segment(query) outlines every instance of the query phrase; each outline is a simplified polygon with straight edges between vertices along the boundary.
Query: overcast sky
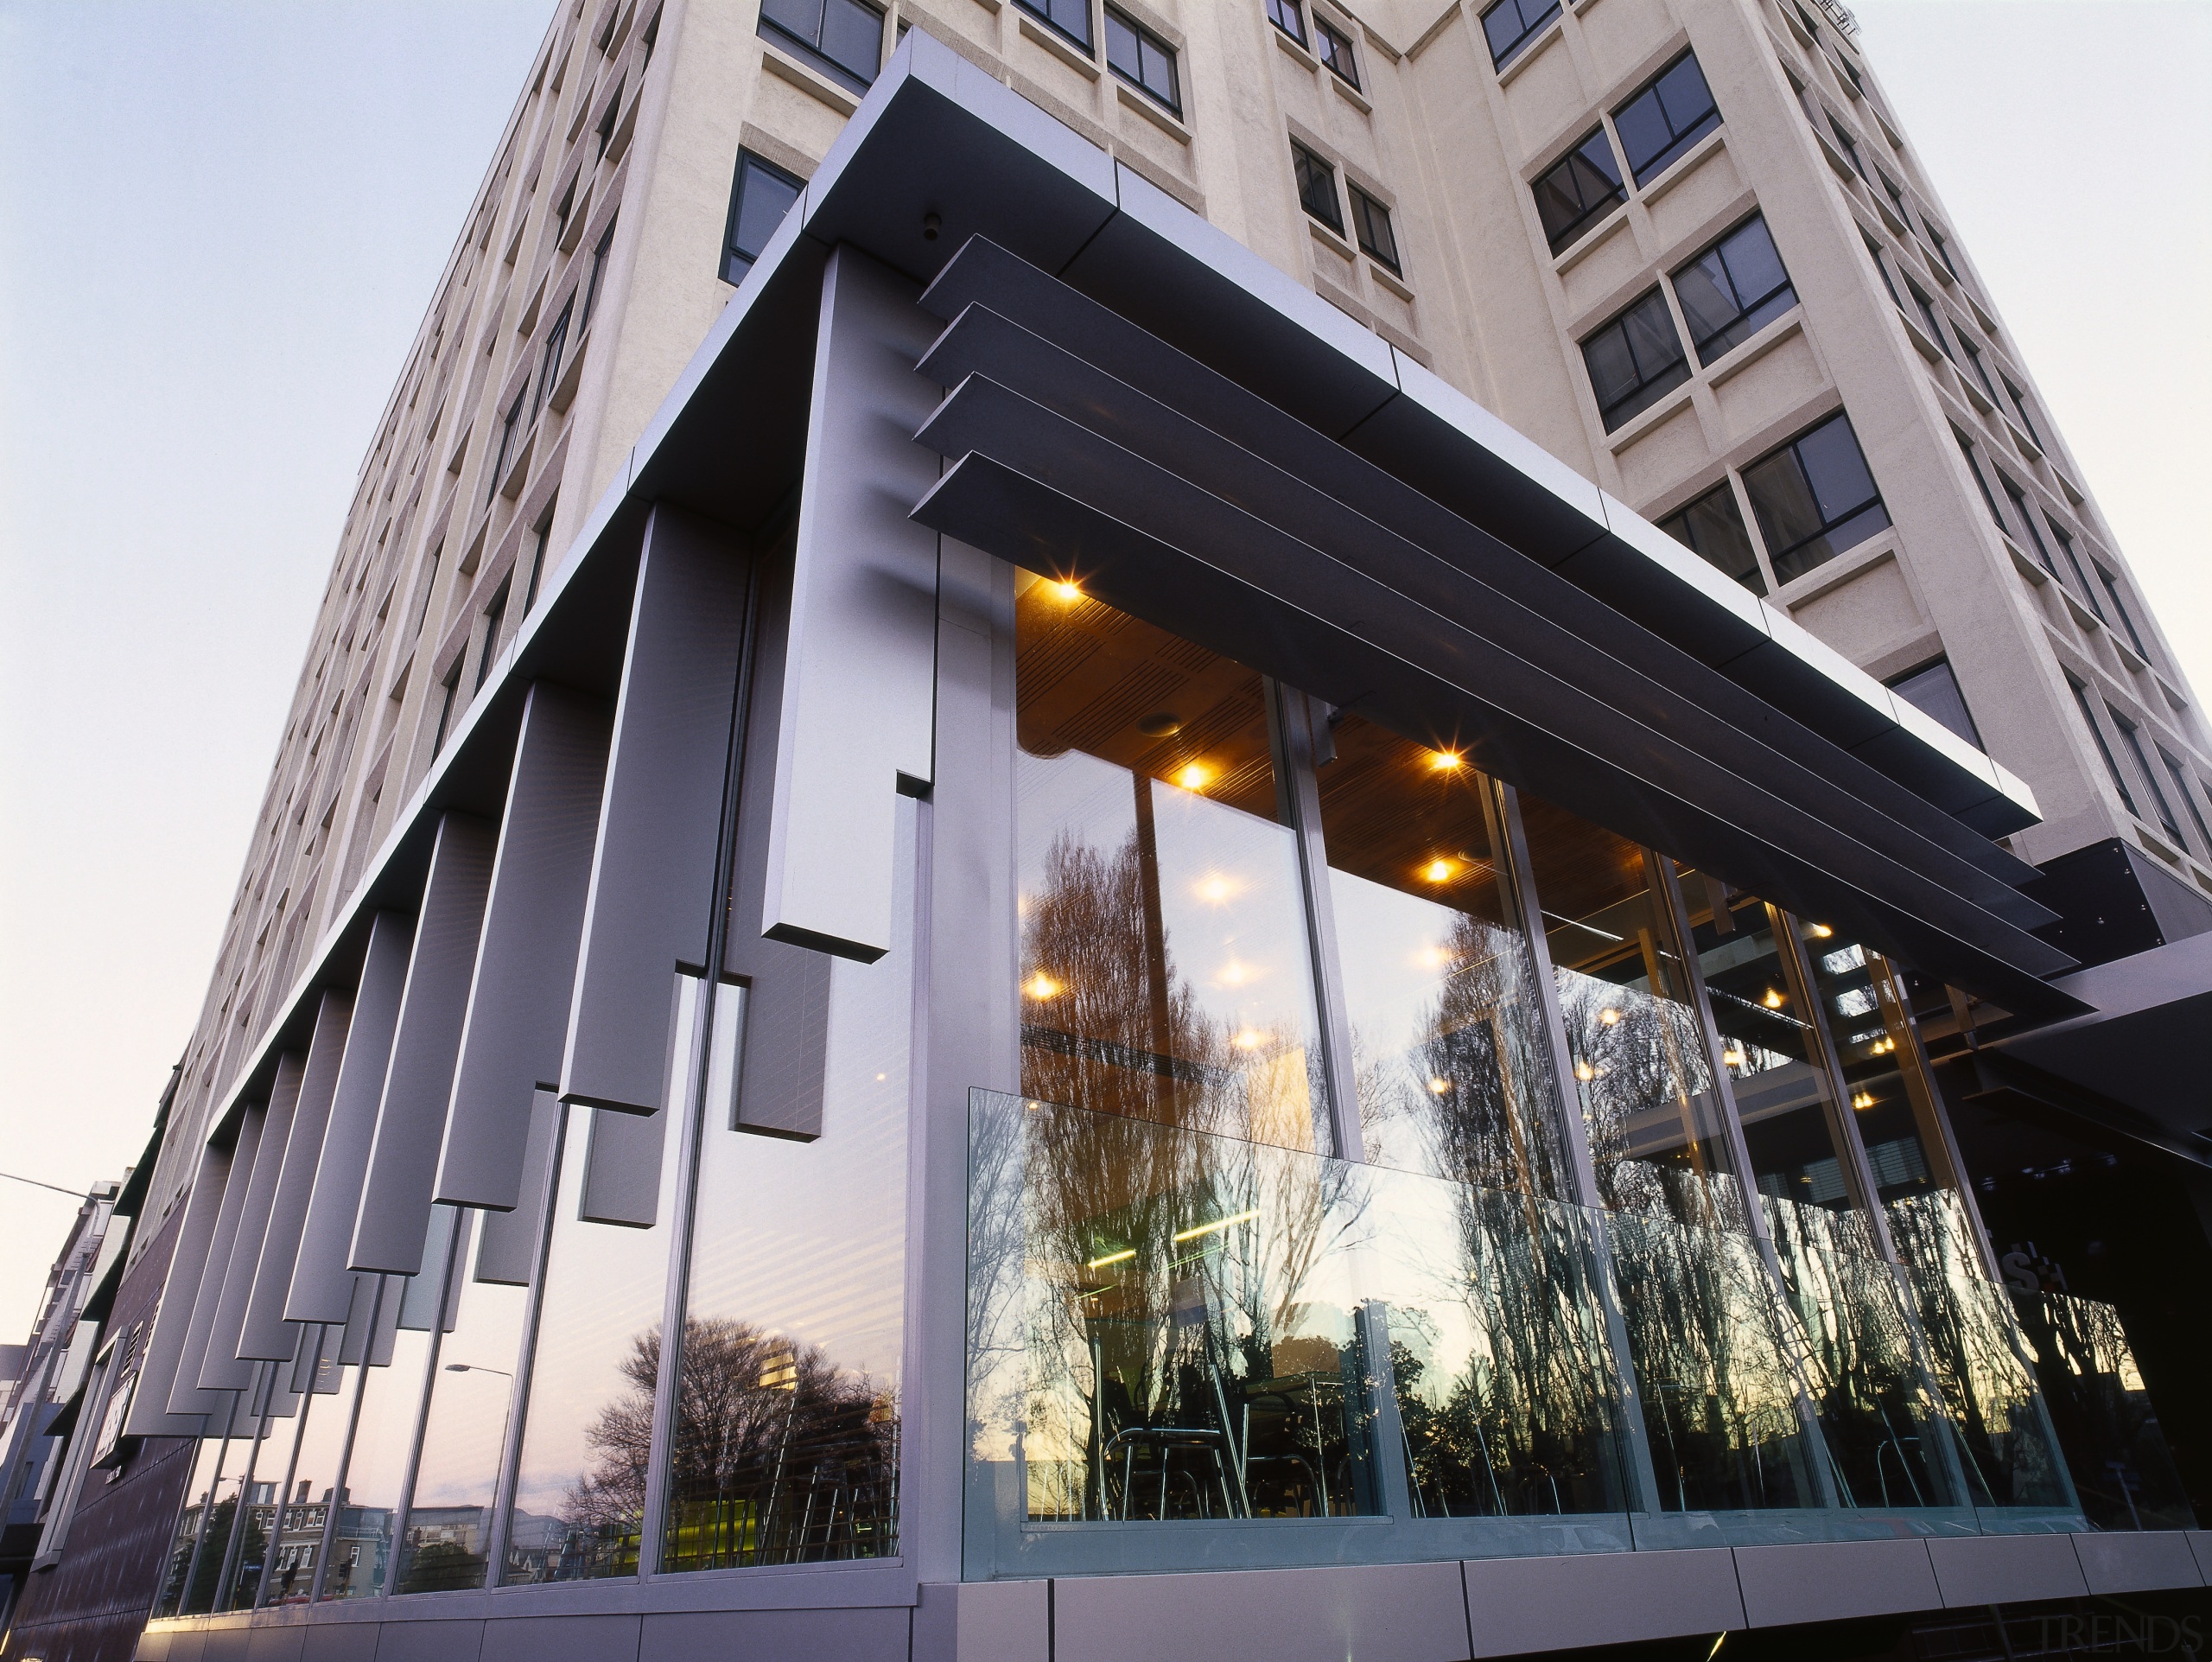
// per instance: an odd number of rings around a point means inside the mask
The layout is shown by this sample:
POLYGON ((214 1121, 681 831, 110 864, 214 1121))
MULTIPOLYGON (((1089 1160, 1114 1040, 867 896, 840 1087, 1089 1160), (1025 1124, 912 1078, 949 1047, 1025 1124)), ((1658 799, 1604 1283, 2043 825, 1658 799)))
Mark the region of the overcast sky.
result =
MULTIPOLYGON (((0 1169, 78 1188, 121 1174, 143 1145, 159 1092, 193 1028, 361 455, 546 20, 550 0, 380 0, 375 4, 0 0, 0 1169)), ((1871 0, 1861 41, 1936 177, 1960 241, 1971 251, 2198 689, 2212 690, 2212 585, 2194 512, 2212 447, 2205 273, 2212 265, 2212 132, 2201 118, 2212 66, 2212 6, 2201 0, 1871 0)), ((25 1333, 73 1207, 66 1198, 0 1180, 0 1343, 25 1333)))

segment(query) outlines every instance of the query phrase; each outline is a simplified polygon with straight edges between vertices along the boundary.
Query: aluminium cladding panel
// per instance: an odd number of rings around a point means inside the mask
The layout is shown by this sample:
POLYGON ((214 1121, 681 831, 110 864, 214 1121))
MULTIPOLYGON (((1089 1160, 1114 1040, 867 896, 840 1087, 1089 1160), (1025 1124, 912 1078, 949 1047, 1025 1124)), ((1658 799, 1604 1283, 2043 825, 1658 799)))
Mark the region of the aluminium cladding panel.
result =
POLYGON ((197 1287, 190 1324, 167 1406, 171 1413, 216 1412, 224 1405, 224 1393, 200 1386, 199 1381, 223 1287, 224 1273, 236 1240, 265 1113, 264 1104, 248 1104, 243 1110, 230 1159, 224 1172, 222 1199, 204 1258, 190 1265, 197 1287))
MULTIPOLYGON (((209 1264, 210 1272, 221 1276, 223 1284, 198 1381, 203 1388, 244 1390, 251 1383, 254 1367, 242 1345, 256 1272, 264 1250, 273 1202, 295 1117, 306 1063, 305 1053, 287 1050, 279 1055, 235 1237, 226 1264, 209 1264)), ((280 1359, 289 1360, 296 1345, 296 1332, 280 1359)))
POLYGON ((123 1430, 126 1436, 201 1436, 204 1413, 195 1390, 193 1406, 175 1413, 168 1404, 187 1345, 201 1272, 208 1259, 232 1157, 232 1150, 203 1146, 157 1306, 136 1389, 123 1430))
POLYGON ((938 458, 912 439, 940 395, 914 368, 937 331, 911 281, 848 246, 837 249, 824 271, 778 735, 774 796, 760 931, 771 939, 872 963, 892 946, 896 794, 925 793, 931 777, 938 552, 936 534, 907 517, 938 477, 938 458))
POLYGON ((498 839, 494 827, 481 818, 448 811, 439 821, 347 1260, 352 1270, 412 1276, 423 1267, 423 1242, 430 1222, 433 1187, 498 839))
POLYGON ((545 1208, 549 1200, 550 1169, 563 1113, 555 1092, 542 1088, 533 1093, 523 1150, 518 1205, 507 1211, 486 1211, 480 1223, 481 1239, 474 1279, 486 1283, 528 1286, 543 1238, 545 1208))
POLYGON ((563 1101, 651 1117, 663 1107, 673 1009, 671 986, 679 966, 702 967, 707 960, 718 844, 751 563, 721 527, 662 503, 654 506, 644 535, 570 1004, 559 1091, 563 1101))
POLYGON ((298 1258, 301 1237, 318 1166, 352 1015, 353 996, 346 990, 333 988, 322 993, 311 1033, 303 1070, 238 1351, 249 1359, 279 1360, 294 1353, 298 1332, 284 1320, 284 1306, 298 1258))
POLYGON ((1470 1653, 1467 1606, 1459 1563, 1446 1562, 1248 1571, 1058 1578, 1052 1583, 1053 1662, 1185 1662, 1202 1657, 1264 1657, 1270 1662, 1464 1662, 1470 1653))
POLYGON ((1464 1564, 1472 1654, 1479 1658, 1719 1633, 1745 1627, 1746 1621, 1732 1553, 1725 1549, 1699 1548, 1471 1560, 1464 1564))
POLYGON ((305 1217, 283 1317, 295 1323, 346 1321, 356 1283, 347 1259, 404 985, 414 929, 413 919, 405 914, 381 910, 372 916, 318 1165, 305 1217))
POLYGON ((611 718, 601 702, 542 679, 531 685, 524 712, 485 909, 434 1193, 436 1201, 508 1212, 520 1202, 535 1095, 558 1084, 611 730, 611 718))
POLYGON ((1944 1607, 1955 1608, 2085 1596, 2090 1592, 2071 1535, 2063 1532, 1930 1538, 1926 1544, 1944 1607))

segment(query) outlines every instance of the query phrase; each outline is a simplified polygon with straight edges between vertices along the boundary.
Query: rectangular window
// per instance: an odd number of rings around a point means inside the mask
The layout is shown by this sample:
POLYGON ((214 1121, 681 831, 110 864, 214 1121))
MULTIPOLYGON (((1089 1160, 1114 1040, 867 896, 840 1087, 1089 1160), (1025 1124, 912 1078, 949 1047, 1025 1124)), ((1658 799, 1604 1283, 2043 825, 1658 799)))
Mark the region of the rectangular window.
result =
POLYGON ((486 495, 486 503, 497 495, 514 452, 514 443, 521 425, 528 391, 526 387, 518 391, 515 398, 503 417, 501 436, 486 495))
POLYGON ((1886 682, 1890 689, 1977 749, 1986 748, 1947 656, 1886 682))
POLYGON ((1909 228, 1913 223, 1902 188, 1886 174, 1877 169, 1882 187, 1892 205, 1893 210, 1899 220, 1909 228))
POLYGON ((2138 655, 2148 660, 2151 656, 2125 602, 2119 582, 2114 575, 2098 563, 2095 574, 2112 608, 2112 614, 2117 617, 2123 630, 2138 655))
POLYGON ((2069 673, 2066 678, 2080 714, 2091 735, 2117 793, 2129 813, 2139 817, 2134 800, 2096 718, 2085 685, 2069 673))
POLYGON ((1923 219, 1922 227, 1941 262, 1955 279, 1959 275, 1945 238, 1935 226, 1923 219))
POLYGON ((722 264, 722 281, 739 283, 762 252, 803 188, 803 181, 748 150, 740 150, 732 194, 722 264))
POLYGON ((480 691, 486 683, 498 654, 500 635, 508 600, 510 582, 503 582, 484 614, 485 628, 474 685, 474 691, 480 691))
POLYGON ((431 755, 434 760, 441 752, 448 733, 456 699, 462 666, 461 659, 458 656, 442 685, 442 695, 440 712, 435 729, 431 748, 431 755))
POLYGON ((603 159, 610 145, 621 108, 622 85, 619 82, 594 131, 598 141, 595 161, 603 159))
POLYGON ((2158 820, 2175 844, 2186 847, 2180 827, 2157 774, 2152 766, 2138 725, 2107 704, 2107 710, 2136 764, 2137 771, 2147 788, 2158 820))
POLYGON ((1997 394, 1980 351, 1974 343, 1964 329, 1955 326, 1955 344, 1962 351, 1978 381, 1993 403, 1996 401, 1997 394))
POLYGON ((1733 490, 1725 479, 1722 483, 1659 523, 1660 528, 1756 594, 1764 595, 1768 589, 1733 490))
POLYGON ((880 66, 883 10, 865 0, 761 0, 760 33, 842 84, 863 92, 876 77, 880 66))
POLYGON ((1014 0, 1017 7, 1045 22, 1052 29, 1081 48, 1086 54, 1093 50, 1089 0, 1014 0))
POLYGON ((557 502, 557 497, 549 504, 535 532, 535 541, 524 602, 524 614, 525 618, 533 608, 540 586, 549 545, 550 528, 557 502))
POLYGON ((1496 68, 1502 69, 1527 48, 1538 31, 1560 13, 1560 0, 1498 0, 1481 15, 1482 23, 1496 68))
POLYGON ((1691 373, 1672 316, 1659 290, 1652 290, 1582 343, 1582 351, 1605 430, 1611 431, 1688 379, 1691 373))
POLYGON ((579 334, 588 328, 594 311, 615 230, 615 224, 611 221, 594 248, 589 268, 584 284, 582 302, 577 322, 579 334))
POLYGON ((1854 137, 1833 114, 1827 114, 1826 120, 1834 142, 1842 151, 1851 167, 1865 182, 1867 171, 1861 159, 1854 137))
POLYGON ((1745 470, 1743 477, 1777 581, 1784 584, 1887 528, 1891 523, 1848 417, 1840 411, 1745 470))
POLYGON ((1533 189, 1538 210, 1552 252, 1560 254, 1612 208, 1626 201, 1626 190, 1611 145, 1602 127, 1592 131, 1562 158, 1534 181, 1533 189))
POLYGON ((532 401, 531 420, 543 409, 558 379, 562 367, 574 305, 573 296, 570 302, 563 308, 547 336, 543 351, 540 372, 532 401))
POLYGON ((1674 162, 1694 143, 1720 125, 1720 116, 1694 53, 1686 52, 1644 88, 1613 112, 1613 122, 1636 183, 1643 185, 1674 162))
POLYGON ((1301 0, 1266 0, 1268 16, 1272 23, 1291 39, 1304 47, 1306 41, 1301 0))
POLYGON ((1296 185, 1300 205, 1310 216, 1342 237, 1344 228, 1332 166, 1294 140, 1292 143, 1296 185))
POLYGON ((2073 574, 2077 590, 2100 620, 2106 621, 2102 603, 2082 563, 2072 537, 2056 519, 2045 517, 2073 574))
POLYGON ((1671 275, 1700 363, 1707 366, 1797 304, 1796 296, 1762 217, 1757 214, 1671 275))
POLYGON ((1999 531, 2009 538, 2011 533, 1982 469, 1974 446, 1963 432, 1953 427, 1954 436, 1993 523, 1999 531))
POLYGON ((1349 35, 1317 14, 1315 20, 1315 51, 1324 66, 1354 89, 1358 90, 1361 86, 1353 41, 1349 35))
POLYGON ((1103 10, 1107 65, 1118 78, 1144 91, 1170 111, 1180 114, 1176 52, 1161 39, 1110 6, 1103 10))
POLYGON ((2200 850, 2212 854, 2212 829, 2208 829, 2206 820, 2190 784, 2190 776, 2179 761, 2160 745, 2158 754, 2172 781, 2177 795, 2185 808, 2197 832, 2200 850))
POLYGON ((1395 275, 1402 271, 1389 207, 1357 186, 1348 183, 1353 222, 1357 245, 1364 252, 1395 275))
POLYGON ((1891 277, 1879 245, 1872 237, 1862 231, 1862 238, 1870 258, 1882 280, 1885 288, 1893 302, 1902 310, 1904 303, 1891 277))
POLYGON ((2054 576, 2058 576, 2057 569, 2038 529, 2037 516, 2024 491, 1999 469, 1998 475, 2000 485, 2013 508, 2015 517, 2023 528, 2041 564, 2054 576))
POLYGON ((2023 431, 2040 449, 2043 443, 2031 417, 2025 397, 2021 389, 2013 384, 2009 378, 2003 378, 2005 392, 2020 421, 2023 431))
POLYGON ((1948 359, 1953 355, 1948 339, 1939 321, 1937 314, 1930 297, 1908 279, 1907 288, 1915 304, 1922 328, 1948 359))

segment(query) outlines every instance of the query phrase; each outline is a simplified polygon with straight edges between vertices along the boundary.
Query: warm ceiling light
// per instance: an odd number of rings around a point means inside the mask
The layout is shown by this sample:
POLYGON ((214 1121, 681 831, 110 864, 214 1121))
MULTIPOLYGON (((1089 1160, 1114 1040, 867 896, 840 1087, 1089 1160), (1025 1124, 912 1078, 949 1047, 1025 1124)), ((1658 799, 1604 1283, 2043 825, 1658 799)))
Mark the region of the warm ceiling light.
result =
POLYGON ((1834 931, 1829 926, 1814 923, 1811 927, 1811 932, 1815 937, 1826 939, 1832 937, 1834 931))
POLYGON ((1234 1042, 1240 1048, 1249 1050, 1259 1048, 1264 1041, 1264 1035, 1257 1030, 1248 1028, 1241 1031, 1236 1035, 1234 1042))
POLYGON ((1450 1089, 1450 1083, 1446 1079, 1440 1077, 1433 1077, 1429 1079, 1428 1084, 1432 1092, 1440 1096, 1447 1093, 1450 1089))
POLYGON ((1064 602, 1071 602, 1083 598, 1083 592, 1077 584, 1066 581, 1055 581, 1051 586, 1055 595, 1064 602))
POLYGON ((1212 777, 1211 772, 1201 763, 1192 762, 1181 768, 1175 776, 1175 782, 1183 788, 1194 792, 1202 789, 1212 777))
POLYGON ((1724 1051, 1722 1059, 1725 1064, 1731 1067, 1742 1067, 1745 1061, 1745 1053, 1739 1048, 1732 1048, 1724 1051))
POLYGON ((1464 758, 1459 752, 1446 750, 1431 752, 1429 758, 1429 767, 1433 771, 1448 773, 1459 770, 1465 765, 1464 758))
POLYGON ((1853 1095, 1852 1105, 1854 1109, 1864 1110, 1875 1105, 1876 1098, 1870 1092, 1861 1091, 1853 1095))
POLYGON ((1603 1025, 1610 1027, 1618 1023, 1621 1016, 1621 1012, 1618 1008, 1607 1007, 1601 1009, 1599 1013, 1599 1020, 1603 1025))
POLYGON ((1784 996, 1778 990, 1770 989, 1764 994, 1762 1002, 1765 1008, 1771 1009, 1779 1009, 1785 1002, 1784 996))
POLYGON ((1439 857, 1423 868, 1422 874, 1426 880, 1433 883, 1441 883, 1450 879, 1454 874, 1456 868, 1451 861, 1439 857))
POLYGON ((1064 990, 1062 984, 1040 971, 1033 974, 1024 984, 1025 994, 1033 1000, 1048 1000, 1057 997, 1064 990))

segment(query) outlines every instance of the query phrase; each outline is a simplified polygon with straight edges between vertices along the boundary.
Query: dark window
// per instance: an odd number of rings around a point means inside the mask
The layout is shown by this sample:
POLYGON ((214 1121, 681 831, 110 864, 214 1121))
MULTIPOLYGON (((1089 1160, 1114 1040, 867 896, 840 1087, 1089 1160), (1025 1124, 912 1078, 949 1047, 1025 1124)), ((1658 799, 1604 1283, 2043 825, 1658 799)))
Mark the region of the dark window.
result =
POLYGON ((594 248, 590 265, 584 285, 582 303, 577 323, 579 334, 587 328, 591 318, 614 233, 614 223, 611 221, 594 248))
POLYGON ((2069 674, 2066 678, 2082 717, 2091 734, 2111 780, 2124 806, 2131 814, 2139 814, 2134 800, 2096 718, 2085 686, 2069 674))
POLYGON ((1878 169, 1881 183, 1891 203, 1897 218, 1909 228, 1913 223, 1902 188, 1897 182, 1878 169))
POLYGON ((2147 660, 2150 655, 2125 602, 2118 580, 2113 574, 2099 564, 2096 568, 2096 575, 2116 616, 2137 653, 2147 660))
POLYGON ((508 598, 509 583, 502 583, 496 595, 484 614, 485 627, 473 690, 480 691, 486 683, 498 652, 499 639, 508 598))
POLYGON ((1827 116, 1826 119, 1835 143, 1841 150, 1853 169, 1865 181, 1867 175, 1854 138, 1849 131, 1832 114, 1827 116))
POLYGON ((2130 754, 2148 791, 2158 820, 2175 844, 2187 847, 2180 826, 2146 752, 2138 725, 2107 704, 2107 712, 2130 754))
POLYGON ((2002 378, 2006 395, 2018 416, 2024 430, 2031 441, 2041 448, 2042 443, 2038 433, 2032 422, 2025 398, 2022 391, 2007 378, 2002 378))
POLYGON ((1957 347, 1962 350, 1976 378, 1993 403, 1996 400, 1996 389, 1991 379, 1981 353, 1968 337, 1965 330, 1955 326, 1953 331, 1957 347))
POLYGON ((1301 0, 1267 0, 1267 13, 1271 22, 1286 35, 1303 47, 1306 41, 1301 0))
POLYGON ((1938 257, 1947 271, 1955 278, 1959 276, 1945 238, 1933 225, 1923 220, 1923 228, 1938 257))
POLYGON ((657 47, 658 36, 662 14, 657 10, 641 35, 642 49, 639 65, 641 72, 649 66, 653 53, 657 47))
POLYGON ((1344 226, 1333 168, 1302 144, 1292 141, 1295 178, 1300 204, 1309 215, 1341 236, 1344 226))
POLYGON ((1401 265, 1389 207, 1357 186, 1349 184, 1353 223, 1357 244, 1363 252, 1393 273, 1401 275, 1401 265))
POLYGON ((2056 566, 2038 528, 2037 516, 2022 488, 1999 469, 1998 475, 2000 486, 2012 506, 2016 519, 2023 528, 2041 564, 2054 576, 2059 576, 2056 566))
POLYGON ((1777 581, 1784 584, 1888 527, 1891 523, 1847 416, 1838 413, 1746 469, 1743 476, 1777 581))
POLYGON ((603 159, 611 143, 621 105, 622 86, 619 82, 594 131, 598 140, 595 160, 603 159))
POLYGON ((2208 829, 2206 820, 2190 784, 2190 776, 2179 761, 2160 746, 2158 754, 2171 777, 2177 793, 2197 832, 2201 849, 2212 853, 2212 829, 2208 829))
POLYGON ((1692 145, 1720 125, 1720 117, 1694 53, 1685 53, 1637 95, 1614 111, 1613 121, 1631 173, 1640 186, 1663 170, 1692 145))
POLYGON ((1880 247, 1874 239, 1862 231, 1862 239, 1888 294, 1902 311, 1903 302, 1890 274, 1880 247))
POLYGON ((760 21, 760 33, 839 82, 864 92, 877 76, 880 61, 883 10, 864 0, 762 0, 760 21))
POLYGON ((1940 659, 1886 683, 1892 691, 1977 749, 1985 748, 1948 658, 1940 659))
POLYGON ((1318 14, 1315 19, 1315 50, 1323 64, 1356 91, 1361 86, 1352 39, 1318 14))
POLYGON ((578 181, 573 178, 556 209, 556 230, 553 240, 556 247, 564 240, 569 222, 573 213, 578 181))
POLYGON ((489 502, 498 493, 513 453, 514 443, 522 420, 527 387, 518 391, 512 403, 503 417, 501 436, 485 500, 489 502))
POLYGON ((544 406, 560 375, 574 305, 573 296, 569 305, 565 306, 547 336, 543 349, 540 372, 532 406, 532 421, 544 406))
POLYGON ((1756 215, 1674 274, 1673 280, 1700 363, 1709 364, 1798 303, 1786 271, 1761 217, 1756 215))
POLYGON ((1603 128, 1593 131, 1533 183, 1535 198, 1552 252, 1558 253, 1576 241, 1586 228, 1627 198, 1621 175, 1603 128))
POLYGON ((2082 563, 2072 537, 2056 519, 2046 517, 2048 524, 2061 549, 2074 576, 2077 589, 2098 618, 2104 621, 2105 616, 2101 602, 2082 563))
POLYGON ((1838 53, 1835 61, 1849 80, 1853 89, 1864 95, 1865 85, 1862 73, 1859 67, 1848 57, 1838 53))
POLYGON ((1955 426, 1954 436, 1993 522, 1999 530, 2009 537, 2011 533, 1982 469, 1973 443, 1955 426))
POLYGON ((1689 379, 1690 373, 1675 324, 1660 290, 1654 289, 1583 342, 1582 350, 1605 429, 1610 432, 1689 379))
POLYGON ((1733 491, 1726 481, 1660 522, 1660 528, 1732 578, 1762 595, 1768 590, 1733 491))
POLYGON ((1820 36, 1818 23, 1804 8, 1793 3, 1793 9, 1803 29, 1808 37, 1817 41, 1820 36))
POLYGON ((762 252, 803 188, 803 181, 748 150, 740 150, 730 207, 721 274, 724 282, 740 283, 762 252))
POLYGON ((1171 111, 1180 114, 1176 52, 1162 40, 1109 6, 1103 11, 1107 65, 1116 76, 1147 92, 1171 111))
POLYGON ((462 667, 461 659, 458 656, 442 683, 442 697, 440 714, 434 734, 431 753, 433 760, 440 754, 448 732, 456 697, 462 667))
POLYGON ((1951 354, 1951 347, 1946 334, 1941 326, 1936 311, 1930 298, 1908 279, 1907 288, 1915 303, 1923 329, 1948 359, 1951 354))
POLYGON ((1526 48, 1535 34, 1560 12, 1560 0, 1498 0, 1480 16, 1495 67, 1501 69, 1526 48))
POLYGON ((534 546, 524 602, 524 613, 525 617, 533 608, 540 586, 550 540, 550 532, 558 497, 554 502, 549 504, 535 532, 534 546))
POLYGON ((1092 50, 1090 0, 1014 0, 1020 8, 1045 22, 1053 29, 1082 48, 1086 54, 1092 50))

